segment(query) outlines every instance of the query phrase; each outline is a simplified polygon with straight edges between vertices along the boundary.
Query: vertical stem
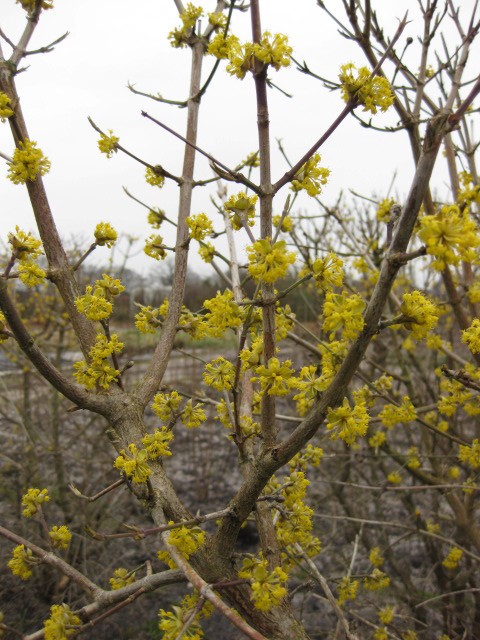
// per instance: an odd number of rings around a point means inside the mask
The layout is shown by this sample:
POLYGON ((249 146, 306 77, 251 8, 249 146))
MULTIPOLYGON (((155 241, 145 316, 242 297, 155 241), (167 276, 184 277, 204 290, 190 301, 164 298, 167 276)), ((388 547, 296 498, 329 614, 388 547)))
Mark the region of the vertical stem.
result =
MULTIPOLYGON (((271 172, 269 118, 266 76, 268 67, 255 57, 254 62, 254 77, 256 94, 260 168, 260 226, 262 239, 272 238, 272 214, 273 192, 271 181, 271 172)), ((271 513, 267 504, 257 504, 255 514, 262 550, 271 568, 280 565, 280 552, 271 513)), ((264 350, 264 360, 266 364, 275 354, 275 312, 274 285, 269 283, 262 283, 262 298, 266 303, 262 309, 262 315, 264 350)), ((265 392, 262 398, 261 411, 261 426, 264 449, 270 449, 275 446, 277 435, 275 412, 275 398, 265 392)), ((262 35, 259 0, 251 0, 251 11, 252 35, 254 43, 260 43, 262 35)))
MULTIPOLYGON (((254 59, 254 74, 257 108, 257 122, 259 146, 261 191, 260 200, 260 226, 262 239, 272 238, 272 203, 273 199, 271 179, 269 119, 266 78, 267 68, 260 60, 254 59)), ((262 296, 265 303, 262 310, 263 325, 264 357, 266 364, 275 354, 275 320, 274 289, 273 284, 262 283, 262 296)), ((274 446, 276 441, 275 407, 275 399, 265 393, 262 399, 261 422, 263 439, 265 448, 270 448, 274 446)), ((252 35, 254 43, 260 43, 262 34, 261 26, 259 0, 251 0, 251 11, 252 35)))
MULTIPOLYGON (((196 152, 192 145, 185 145, 182 178, 182 182, 180 186, 179 207, 175 255, 175 268, 171 293, 169 297, 169 310, 163 328, 161 337, 138 392, 139 399, 145 407, 156 391, 162 379, 166 369, 176 334, 176 329, 183 304, 188 258, 188 228, 186 224, 186 218, 190 215, 193 187, 193 180, 196 152)), ((199 39, 192 46, 192 62, 188 108, 186 139, 192 144, 196 143, 197 138, 200 98, 199 94, 203 59, 205 44, 199 39)))

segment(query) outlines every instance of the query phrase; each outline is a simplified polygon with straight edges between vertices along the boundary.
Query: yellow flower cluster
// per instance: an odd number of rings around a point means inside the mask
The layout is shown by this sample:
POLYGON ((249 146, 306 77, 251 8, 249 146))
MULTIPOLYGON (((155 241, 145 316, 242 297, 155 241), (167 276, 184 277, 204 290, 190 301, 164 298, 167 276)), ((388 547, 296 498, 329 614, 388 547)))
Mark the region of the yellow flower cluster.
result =
POLYGON ((155 229, 159 229, 164 220, 166 216, 164 211, 157 208, 153 208, 148 211, 147 222, 155 229))
POLYGON ((369 446, 373 448, 377 452, 380 447, 386 442, 386 434, 382 431, 376 431, 368 440, 369 446))
POLYGON ((117 145, 119 141, 118 137, 113 135, 113 131, 109 129, 109 135, 104 134, 100 134, 100 138, 98 141, 98 147, 101 153, 103 153, 109 158, 118 151, 117 145))
POLYGON ((222 357, 219 357, 206 365, 204 375, 203 373, 203 378, 206 384, 220 391, 231 391, 234 382, 235 370, 233 364, 222 357))
POLYGON ((118 568, 113 572, 113 577, 109 579, 110 585, 111 590, 117 590, 127 586, 135 582, 135 571, 129 571, 124 568, 118 568))
MULTIPOLYGON (((286 549, 286 553, 282 554, 284 568, 289 566, 288 554, 295 554, 295 544, 300 545, 309 557, 319 554, 322 546, 320 540, 311 534, 313 510, 305 504, 304 500, 309 482, 306 478, 303 471, 297 471, 291 467, 292 471, 285 479, 281 494, 283 500, 282 509, 276 522, 275 526, 277 538, 281 547, 286 549)), ((318 452, 310 450, 312 463, 320 462, 318 452)), ((307 452, 302 463, 306 466, 308 453, 307 452)))
POLYGON ((36 239, 32 234, 23 232, 17 225, 14 233, 9 233, 8 237, 8 241, 12 248, 12 257, 19 261, 19 278, 27 287, 33 287, 45 281, 46 273, 42 268, 38 266, 34 260, 43 253, 41 241, 36 239))
POLYGON ((37 142, 25 138, 14 151, 13 158, 8 171, 8 178, 15 184, 24 184, 28 181, 34 181, 38 174, 43 175, 47 173, 50 169, 51 163, 43 154, 41 149, 37 148, 37 142))
POLYGON ((322 326, 324 331, 331 331, 330 339, 333 339, 336 331, 342 331, 342 335, 345 340, 355 339, 358 334, 363 328, 364 324, 363 313, 365 306, 365 302, 356 294, 349 295, 345 292, 341 294, 335 294, 329 291, 326 295, 324 307, 323 309, 324 321, 322 326))
POLYGON ((480 439, 474 439, 471 446, 465 445, 460 445, 458 457, 460 461, 470 466, 472 469, 476 469, 480 468, 480 439))
POLYGON ((232 226, 235 230, 239 230, 243 228, 243 223, 248 224, 250 227, 254 225, 255 217, 255 206, 258 199, 257 195, 248 196, 243 191, 233 195, 225 202, 224 207, 225 211, 230 212, 231 216, 230 218, 232 226))
POLYGON ((89 364, 84 360, 75 363, 74 366, 75 371, 74 375, 79 383, 84 385, 86 389, 94 389, 97 385, 105 389, 109 387, 112 382, 117 380, 120 373, 120 371, 111 366, 108 360, 113 354, 117 354, 122 351, 124 344, 118 340, 117 334, 112 334, 110 340, 104 334, 97 334, 95 343, 89 351, 89 364))
POLYGON ((260 43, 247 42, 242 44, 236 36, 230 36, 226 37, 220 33, 209 43, 208 52, 219 59, 228 59, 229 62, 226 69, 229 74, 243 80, 248 71, 252 71, 255 59, 277 70, 290 65, 292 49, 288 44, 288 37, 283 34, 272 34, 267 31, 262 34, 260 43))
POLYGON ((462 331, 462 342, 466 343, 468 347, 472 353, 480 353, 480 319, 474 319, 471 325, 468 329, 462 331))
POLYGON ((158 261, 159 260, 164 260, 167 256, 165 249, 162 236, 155 234, 151 234, 146 240, 144 249, 144 253, 158 261))
POLYGON ((135 316, 135 326, 141 333, 146 334, 155 334, 156 329, 162 324, 159 318, 160 313, 158 308, 153 308, 148 306, 146 307, 141 307, 141 309, 135 316))
POLYGON ((463 551, 457 547, 451 547, 447 556, 442 562, 443 566, 448 569, 456 569, 463 555, 463 551))
POLYGON ((301 369, 295 386, 301 391, 292 398, 296 403, 297 411, 300 416, 305 415, 308 410, 312 405, 317 395, 326 388, 325 378, 317 376, 317 368, 314 364, 301 369))
MULTIPOLYGON (((17 3, 21 4, 22 8, 26 10, 26 11, 30 13, 34 10, 37 5, 36 0, 16 0, 17 3)), ((53 0, 41 0, 40 4, 42 9, 47 10, 53 8, 53 0)))
POLYGON ((2 344, 7 341, 9 336, 6 332, 7 330, 7 326, 6 319, 3 313, 3 312, 0 311, 0 344, 2 344))
POLYGON ((271 66, 277 71, 282 67, 289 67, 292 49, 288 44, 288 38, 285 34, 272 34, 267 31, 262 34, 261 42, 253 46, 253 53, 256 58, 265 64, 271 66))
POLYGON ((19 278, 23 284, 31 288, 40 284, 44 282, 46 276, 46 272, 40 267, 32 261, 25 261, 20 263, 18 268, 19 274, 19 278))
POLYGON ((351 409, 348 399, 344 397, 343 404, 335 409, 329 408, 327 414, 327 428, 331 433, 331 439, 343 439, 349 446, 356 442, 357 437, 364 437, 367 431, 369 422, 369 416, 366 407, 363 403, 357 403, 351 409))
POLYGON ((380 547, 376 546, 370 550, 369 557, 369 559, 371 563, 374 567, 379 567, 383 565, 385 561, 380 549, 380 547))
MULTIPOLYGON (((205 538, 205 532, 200 528, 196 526, 186 527, 188 526, 181 526, 171 530, 168 540, 169 544, 177 548, 180 553, 187 559, 199 549, 204 544, 205 538)), ((175 524, 171 520, 168 524, 175 524)))
POLYGON ((148 464, 148 460, 153 460, 159 457, 166 457, 172 455, 169 449, 169 444, 173 438, 173 434, 166 426, 161 429, 156 429, 153 434, 146 434, 142 439, 142 443, 145 448, 138 449, 135 443, 128 444, 127 451, 122 449, 119 454, 114 463, 114 467, 118 469, 122 472, 131 480, 136 483, 145 483, 152 472, 148 464))
POLYGON ((378 617, 380 621, 381 622, 386 625, 390 624, 393 621, 395 613, 393 607, 387 605, 387 606, 383 607, 378 613, 378 617))
POLYGON ((213 227, 211 221, 205 213, 201 213, 194 216, 187 217, 186 222, 190 230, 190 237, 198 241, 203 241, 207 235, 211 235, 213 231, 213 227))
POLYGON ((421 227, 418 236, 426 246, 427 253, 435 258, 431 265, 438 270, 443 270, 446 265, 457 265, 460 261, 473 262, 476 258, 475 248, 480 245, 480 238, 476 225, 466 209, 462 211, 457 205, 448 205, 442 207, 436 215, 426 215, 421 218, 420 223, 421 227))
POLYGON ((182 28, 177 28, 170 32, 168 37, 172 47, 177 48, 185 47, 188 43, 188 38, 191 32, 194 28, 197 21, 203 14, 203 8, 195 6, 189 2, 179 16, 182 23, 182 28))
POLYGON ((242 325, 242 313, 240 307, 234 301, 233 291, 227 289, 222 293, 218 292, 214 298, 204 301, 203 305, 207 312, 205 315, 205 320, 208 326, 208 333, 213 337, 221 337, 228 328, 234 329, 242 325))
POLYGON ((341 66, 341 72, 338 77, 341 83, 341 91, 344 101, 354 100, 358 104, 363 105, 363 110, 376 114, 379 108, 383 113, 393 104, 394 96, 391 89, 390 84, 386 78, 378 76, 372 77, 371 73, 367 67, 361 67, 357 70, 353 63, 348 63, 341 66))
POLYGON ((255 370, 256 377, 252 378, 252 381, 259 381, 263 392, 267 392, 270 395, 280 396, 288 394, 292 388, 296 386, 296 381, 292 367, 292 363, 289 359, 281 363, 276 357, 272 357, 268 361, 267 365, 260 365, 255 370))
POLYGON ((321 159, 320 154, 314 154, 299 170, 292 179, 291 188, 294 192, 304 190, 312 197, 319 195, 322 190, 322 186, 326 185, 331 170, 319 166, 321 159))
POLYGON ((15 547, 12 553, 12 558, 8 561, 8 566, 14 575, 18 575, 22 580, 26 580, 32 576, 32 567, 39 563, 36 559, 35 559, 31 550, 27 548, 27 550, 23 544, 15 547))
POLYGON ((8 241, 12 248, 13 253, 16 258, 22 261, 35 258, 42 254, 41 241, 36 239, 32 234, 23 232, 17 225, 16 228, 15 233, 8 233, 8 241))
POLYGON ((337 587, 338 597, 338 602, 341 607, 345 602, 349 600, 353 600, 357 597, 357 593, 359 585, 359 580, 353 580, 349 577, 345 576, 340 581, 337 587))
POLYGON ((183 424, 188 428, 198 428, 206 419, 206 414, 202 407, 205 405, 202 403, 198 403, 195 405, 193 405, 193 400, 189 399, 186 404, 181 415, 181 419, 183 424))
POLYGON ((276 228, 280 227, 281 232, 285 233, 289 233, 293 228, 293 221, 291 217, 287 215, 283 217, 279 215, 275 215, 272 219, 272 223, 276 228))
POLYGON ((164 426, 160 429, 157 428, 152 434, 147 434, 142 438, 142 442, 147 452, 149 459, 155 459, 159 457, 167 457, 173 455, 169 449, 169 445, 173 438, 173 432, 164 426))
POLYGON ((417 447, 413 446, 408 449, 408 457, 406 463, 408 468, 415 470, 421 468, 421 461, 419 457, 419 451, 417 447))
POLYGON ((467 172, 460 172, 459 176, 461 187, 457 197, 457 200, 461 208, 469 207, 473 203, 480 203, 480 184, 474 184, 472 175, 467 172))
POLYGON ((286 251, 286 243, 283 239, 272 244, 270 239, 257 240, 253 245, 247 247, 247 251, 249 259, 248 271, 253 278, 268 283, 272 283, 285 276, 290 265, 294 263, 296 258, 294 253, 286 251))
POLYGON ((124 473, 129 479, 135 483, 145 483, 152 472, 148 465, 148 460, 149 456, 146 449, 138 449, 136 444, 132 443, 127 446, 128 452, 122 449, 119 456, 116 459, 113 466, 124 473))
POLYGON ((404 293, 403 300, 400 309, 404 317, 402 321, 405 327, 410 330, 413 338, 417 340, 422 340, 435 327, 438 322, 440 312, 437 306, 418 291, 414 291, 411 293, 404 293))
POLYGON ((404 396, 400 405, 398 406, 391 404, 385 405, 378 416, 384 426, 390 428, 399 423, 404 423, 412 421, 416 419, 416 410, 408 396, 404 396))
POLYGON ((269 571, 267 560, 259 558, 247 558, 243 560, 241 571, 238 572, 239 577, 251 580, 251 598, 254 605, 257 609, 264 611, 268 611, 273 607, 278 605, 287 594, 287 590, 284 586, 288 578, 287 574, 279 567, 275 567, 273 571, 269 571))
POLYGON ((66 640, 72 636, 79 630, 75 628, 81 625, 81 619, 72 612, 67 604, 64 603, 60 605, 53 605, 51 608, 50 618, 44 622, 44 636, 45 640, 66 640))
POLYGON ((145 176, 146 182, 152 186, 157 186, 162 189, 165 179, 160 167, 147 167, 145 172, 145 176))
POLYGON ((388 575, 377 568, 375 568, 369 576, 365 577, 363 583, 366 589, 373 591, 383 589, 389 586, 390 582, 390 578, 388 575))
POLYGON ((49 533, 49 537, 52 545, 56 548, 61 550, 65 550, 67 549, 72 537, 72 535, 67 526, 64 525, 60 526, 53 526, 49 533))
POLYGON ((395 200, 391 198, 386 198, 381 201, 378 206, 376 213, 376 218, 381 222, 385 222, 385 223, 389 222, 390 218, 390 213, 391 207, 395 204, 395 200))
POLYGON ((159 629, 163 631, 162 640, 177 640, 181 634, 187 640, 200 640, 205 636, 199 622, 202 618, 206 618, 210 616, 214 608, 207 600, 200 610, 198 610, 199 598, 198 593, 186 595, 183 599, 180 606, 173 606, 171 611, 160 610, 159 615, 160 620, 159 625, 159 629), (192 622, 192 617, 195 612, 196 614, 192 622), (185 627, 188 620, 188 628, 185 627))
MULTIPOLYGON (((325 293, 332 290, 335 287, 339 287, 342 285, 344 276, 343 267, 343 261, 333 253, 329 253, 323 258, 319 258, 314 261, 311 268, 317 289, 320 291, 325 293)), ((303 269, 299 274, 301 278, 303 274, 303 269)))
POLYGON ((0 121, 3 122, 14 114, 14 112, 9 106, 11 103, 11 101, 7 94, 0 91, 0 121))
POLYGON ((42 504, 50 500, 47 489, 41 489, 31 488, 23 495, 21 503, 24 508, 22 513, 26 517, 31 517, 35 515, 40 509, 42 504))
POLYGON ((151 406, 158 418, 166 422, 170 421, 177 411, 181 401, 181 396, 175 391, 173 391, 169 394, 159 393, 155 395, 154 400, 151 406))
POLYGON ((105 222, 100 222, 102 223, 97 224, 94 233, 95 241, 98 246, 106 246, 110 249, 116 241, 118 236, 116 231, 110 224, 105 222))
POLYGON ((199 248, 198 253, 204 262, 208 264, 211 263, 215 255, 215 248, 212 244, 208 242, 204 242, 199 248))

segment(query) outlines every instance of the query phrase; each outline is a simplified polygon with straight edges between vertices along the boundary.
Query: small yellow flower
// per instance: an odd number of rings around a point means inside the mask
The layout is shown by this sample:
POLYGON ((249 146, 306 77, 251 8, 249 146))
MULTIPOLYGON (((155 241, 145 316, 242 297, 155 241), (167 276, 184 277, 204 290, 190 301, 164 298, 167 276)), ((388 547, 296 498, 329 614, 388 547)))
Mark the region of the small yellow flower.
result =
POLYGON ((326 295, 323 311, 324 318, 323 327, 324 331, 330 331, 330 339, 333 339, 335 332, 341 330, 345 340, 355 339, 364 326, 363 311, 365 307, 365 302, 356 294, 349 295, 345 293, 339 294, 328 292, 326 295))
POLYGON ((54 547, 63 550, 67 549, 72 537, 72 535, 67 526, 63 525, 61 526, 53 526, 49 532, 49 536, 50 540, 54 547))
POLYGON ((31 517, 37 513, 43 503, 48 502, 50 499, 47 489, 43 489, 29 488, 27 493, 22 496, 23 515, 26 517, 31 517))
POLYGON ((155 459, 159 457, 167 457, 172 455, 172 453, 169 449, 169 445, 174 436, 172 431, 171 431, 166 427, 162 427, 160 430, 156 429, 153 434, 147 434, 142 438, 142 442, 147 452, 149 459, 155 459))
POLYGON ((304 190, 312 197, 319 195, 322 190, 322 186, 326 185, 330 174, 330 170, 319 166, 321 159, 320 154, 314 154, 299 170, 292 179, 291 188, 294 192, 304 190))
POLYGON ((389 586, 390 582, 390 578, 388 575, 377 568, 375 568, 370 575, 364 578, 364 585, 367 590, 373 591, 383 589, 389 586))
POLYGON ((235 369, 232 363, 222 357, 219 357, 206 365, 204 375, 203 373, 203 378, 206 384, 220 391, 231 391, 234 381, 235 369))
POLYGON ((359 585, 358 580, 353 580, 348 577, 343 577, 340 581, 337 588, 338 594, 338 602, 340 606, 344 604, 347 600, 353 600, 357 597, 357 593, 359 585))
POLYGON ((397 424, 410 422, 416 419, 416 410, 408 396, 404 396, 400 405, 398 406, 390 404, 384 405, 382 411, 378 414, 378 418, 381 420, 383 425, 389 429, 397 424))
POLYGON ((163 239, 160 235, 156 234, 151 234, 146 240, 144 249, 144 253, 158 261, 159 260, 165 260, 167 253, 166 255, 165 247, 163 243, 163 239))
POLYGON ((369 559, 373 566, 375 567, 379 567, 383 565, 385 561, 380 549, 378 546, 372 548, 369 555, 369 559))
POLYGON ((10 107, 11 101, 9 97, 4 93, 0 91, 0 121, 3 122, 14 114, 14 111, 10 107))
POLYGON ((342 98, 347 102, 352 99, 357 103, 364 106, 364 110, 376 114, 378 107, 383 113, 393 104, 394 96, 391 89, 390 84, 386 78, 378 76, 372 76, 367 67, 362 67, 357 70, 353 63, 349 63, 341 66, 341 72, 339 76, 341 87, 342 98))
POLYGON ((327 428, 331 433, 331 438, 336 439, 340 438, 350 445, 354 444, 357 437, 364 437, 368 429, 369 417, 366 407, 363 403, 356 404, 351 409, 348 399, 344 397, 343 404, 335 409, 329 408, 327 414, 327 428))
POLYGON ((160 169, 156 167, 152 168, 147 166, 146 170, 145 175, 146 182, 153 186, 158 186, 159 188, 163 187, 165 179, 160 169))
POLYGON ((466 343, 468 347, 472 353, 480 353, 480 319, 474 319, 471 325, 468 329, 462 331, 462 342, 466 343))
POLYGON ((97 245, 102 246, 106 246, 111 248, 117 239, 118 235, 114 228, 108 223, 100 222, 96 227, 94 233, 95 241, 97 245))
POLYGON ((12 572, 23 580, 27 580, 32 574, 32 566, 33 566, 39 563, 34 557, 31 550, 27 548, 26 550, 24 545, 19 545, 12 551, 12 557, 8 563, 8 567, 12 572))
POLYGON ((471 446, 465 445, 460 445, 458 457, 460 461, 465 463, 473 469, 477 469, 480 468, 480 439, 474 439, 471 446))
POLYGON ((182 423, 188 428, 198 428, 206 419, 206 414, 202 407, 205 405, 202 403, 198 403, 194 406, 192 399, 189 399, 186 404, 182 412, 181 417, 182 423))
POLYGON ((178 409, 181 401, 181 396, 175 391, 173 391, 169 394, 160 393, 155 395, 153 404, 151 405, 152 409, 159 418, 164 421, 169 421, 174 416, 178 409))
POLYGON ((442 562, 443 566, 448 569, 456 569, 463 555, 463 551, 457 547, 451 547, 447 556, 442 562))
POLYGON ((133 442, 127 446, 128 452, 121 450, 119 455, 114 462, 114 467, 125 473, 126 476, 135 483, 145 483, 152 472, 147 463, 149 457, 146 449, 142 449, 138 450, 137 446, 133 442))
POLYGON ((288 394, 292 387, 297 385, 294 376, 294 372, 291 366, 292 364, 290 360, 284 361, 282 364, 276 357, 272 357, 268 361, 267 365, 260 365, 255 370, 257 378, 252 378, 252 381, 260 380, 262 390, 267 391, 268 395, 282 396, 288 394))
POLYGON ((8 171, 8 178, 15 184, 24 184, 28 181, 34 181, 38 174, 43 175, 49 172, 51 164, 49 160, 43 154, 41 149, 37 148, 37 142, 25 138, 14 151, 13 158, 8 171))
POLYGON ((439 310, 434 303, 433 303, 418 291, 414 291, 411 293, 404 293, 403 300, 400 309, 404 317, 402 321, 405 327, 411 331, 413 339, 421 340, 438 324, 439 310))
POLYGON ((190 230, 190 237, 198 241, 203 241, 207 235, 211 235, 213 231, 213 227, 211 221, 205 213, 201 213, 194 216, 187 217, 186 222, 190 230))
POLYGON ((268 611, 273 607, 278 605, 287 594, 285 586, 288 576, 280 567, 275 567, 273 571, 269 571, 267 560, 255 558, 247 558, 243 560, 242 568, 238 573, 239 577, 251 580, 251 598, 256 608, 263 611, 268 611))
POLYGON ((81 626, 81 619, 72 612, 67 604, 52 605, 50 618, 44 622, 44 636, 45 640, 66 640, 75 634, 76 630, 75 627, 81 626))
POLYGON ((247 251, 249 258, 248 270, 251 276, 256 279, 268 283, 272 283, 285 276, 290 265, 294 263, 296 258, 294 253, 286 251, 286 244, 284 240, 278 241, 272 245, 270 239, 262 239, 247 247, 247 251))
POLYGON ((119 568, 114 571, 113 577, 109 579, 111 590, 117 590, 127 586, 135 582, 135 571, 131 572, 124 568, 119 568))
POLYGON ((224 207, 225 211, 230 212, 231 216, 230 218, 232 226, 235 230, 239 230, 243 228, 243 223, 253 226, 255 219, 255 205, 258 199, 257 195, 248 196, 243 191, 233 195, 225 202, 224 207))
MULTIPOLYGON (((201 547, 205 540, 205 532, 200 528, 196 526, 191 527, 181 526, 171 530, 168 540, 169 544, 177 548, 183 556, 187 559, 201 547)), ((174 524, 172 520, 167 524, 174 524)))
MULTIPOLYGON (((21 4, 22 8, 26 10, 27 12, 31 13, 35 8, 37 4, 35 0, 16 0, 17 3, 21 4)), ((41 0, 41 8, 47 10, 53 8, 53 0, 41 0)))
POLYGON ((18 271, 19 271, 19 279, 27 286, 31 288, 38 285, 43 283, 46 276, 46 272, 40 267, 35 263, 31 261, 25 261, 20 263, 18 271))
POLYGON ((109 135, 104 134, 100 134, 100 138, 98 141, 98 146, 99 150, 107 156, 107 158, 111 158, 113 153, 117 153, 118 149, 117 145, 119 141, 119 138, 113 135, 113 131, 109 129, 109 135))
POLYGON ((17 225, 14 233, 8 233, 8 241, 16 258, 23 262, 24 261, 35 258, 42 254, 42 245, 41 241, 36 239, 31 233, 24 233, 17 225))

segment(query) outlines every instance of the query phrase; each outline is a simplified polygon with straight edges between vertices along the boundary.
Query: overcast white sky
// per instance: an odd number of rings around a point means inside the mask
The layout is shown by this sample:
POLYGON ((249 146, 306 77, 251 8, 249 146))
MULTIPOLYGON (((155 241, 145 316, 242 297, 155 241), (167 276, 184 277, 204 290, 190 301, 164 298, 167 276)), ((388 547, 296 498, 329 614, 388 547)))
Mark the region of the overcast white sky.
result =
MULTIPOLYGON (((141 236, 151 233, 144 210, 124 195, 122 185, 150 205, 165 209, 168 215, 175 218, 177 187, 169 184, 162 191, 145 184, 143 167, 119 153, 109 160, 97 150, 98 135, 87 122, 88 114, 104 129, 113 129, 123 145, 152 164, 159 163, 173 173, 181 173, 182 143, 140 115, 142 108, 183 134, 186 111, 133 95, 125 86, 131 81, 138 89, 174 99, 187 98, 190 51, 172 49, 167 40, 168 32, 180 22, 173 0, 55 0, 55 9, 44 12, 29 48, 44 46, 67 31, 71 34, 52 53, 27 57, 28 70, 17 77, 18 88, 30 134, 53 163, 45 181, 57 223, 63 238, 82 237, 88 247, 94 226, 102 220, 111 222, 120 232, 141 236)), ((324 194, 325 202, 334 203, 341 189, 353 189, 367 195, 384 195, 396 171, 395 191, 403 198, 414 170, 405 134, 387 135, 364 130, 351 117, 321 150, 323 163, 333 172, 324 194)), ((312 0, 265 0, 262 4, 262 29, 287 33, 297 60, 306 60, 313 71, 335 80, 340 65, 346 62, 365 63, 360 51, 338 34, 337 29, 312 0)), ((252 79, 248 77, 242 82, 227 75, 222 66, 201 105, 199 145, 231 167, 257 148, 255 105, 252 79)), ((292 69, 271 74, 272 80, 296 97, 290 99, 277 92, 270 91, 270 114, 273 141, 281 137, 291 160, 296 161, 323 132, 344 106, 338 92, 330 93, 318 82, 292 69)), ((3 240, 16 223, 33 230, 34 224, 25 188, 5 180, 7 164, 0 160, 0 236, 3 240)), ((394 34, 398 18, 408 9, 412 18, 401 39, 420 36, 422 29, 414 0, 379 0, 375 2, 384 21, 386 34, 394 34)), ((12 0, 1 0, 0 27, 13 41, 17 40, 25 24, 25 11, 12 0)), ((205 211, 214 217, 206 188, 195 192, 193 213, 205 211)), ((14 148, 7 123, 0 126, 0 151, 11 155, 14 148)), ((233 31, 248 39, 249 16, 236 14, 233 31)), ((287 168, 280 154, 274 149, 274 180, 287 168)), ((198 161, 196 178, 212 176, 206 161, 198 161)), ((131 264, 146 272, 153 261, 139 256, 131 264)), ((377 117, 374 124, 395 123, 395 114, 377 117)), ((445 194, 445 174, 439 170, 434 180, 445 194)), ((475 2, 464 0, 458 3, 466 15, 475 2)), ((340 0, 327 2, 343 19, 340 0)), ((214 62, 208 57, 204 67, 205 78, 214 62)), ((209 11, 214 10, 215 2, 211 0, 202 4, 209 11)), ((306 198, 300 205, 315 212, 306 198)), ((279 212, 287 192, 278 199, 279 212)), ((165 233, 167 245, 173 238, 165 233)), ((7 56, 10 47, 2 43, 7 56)))

